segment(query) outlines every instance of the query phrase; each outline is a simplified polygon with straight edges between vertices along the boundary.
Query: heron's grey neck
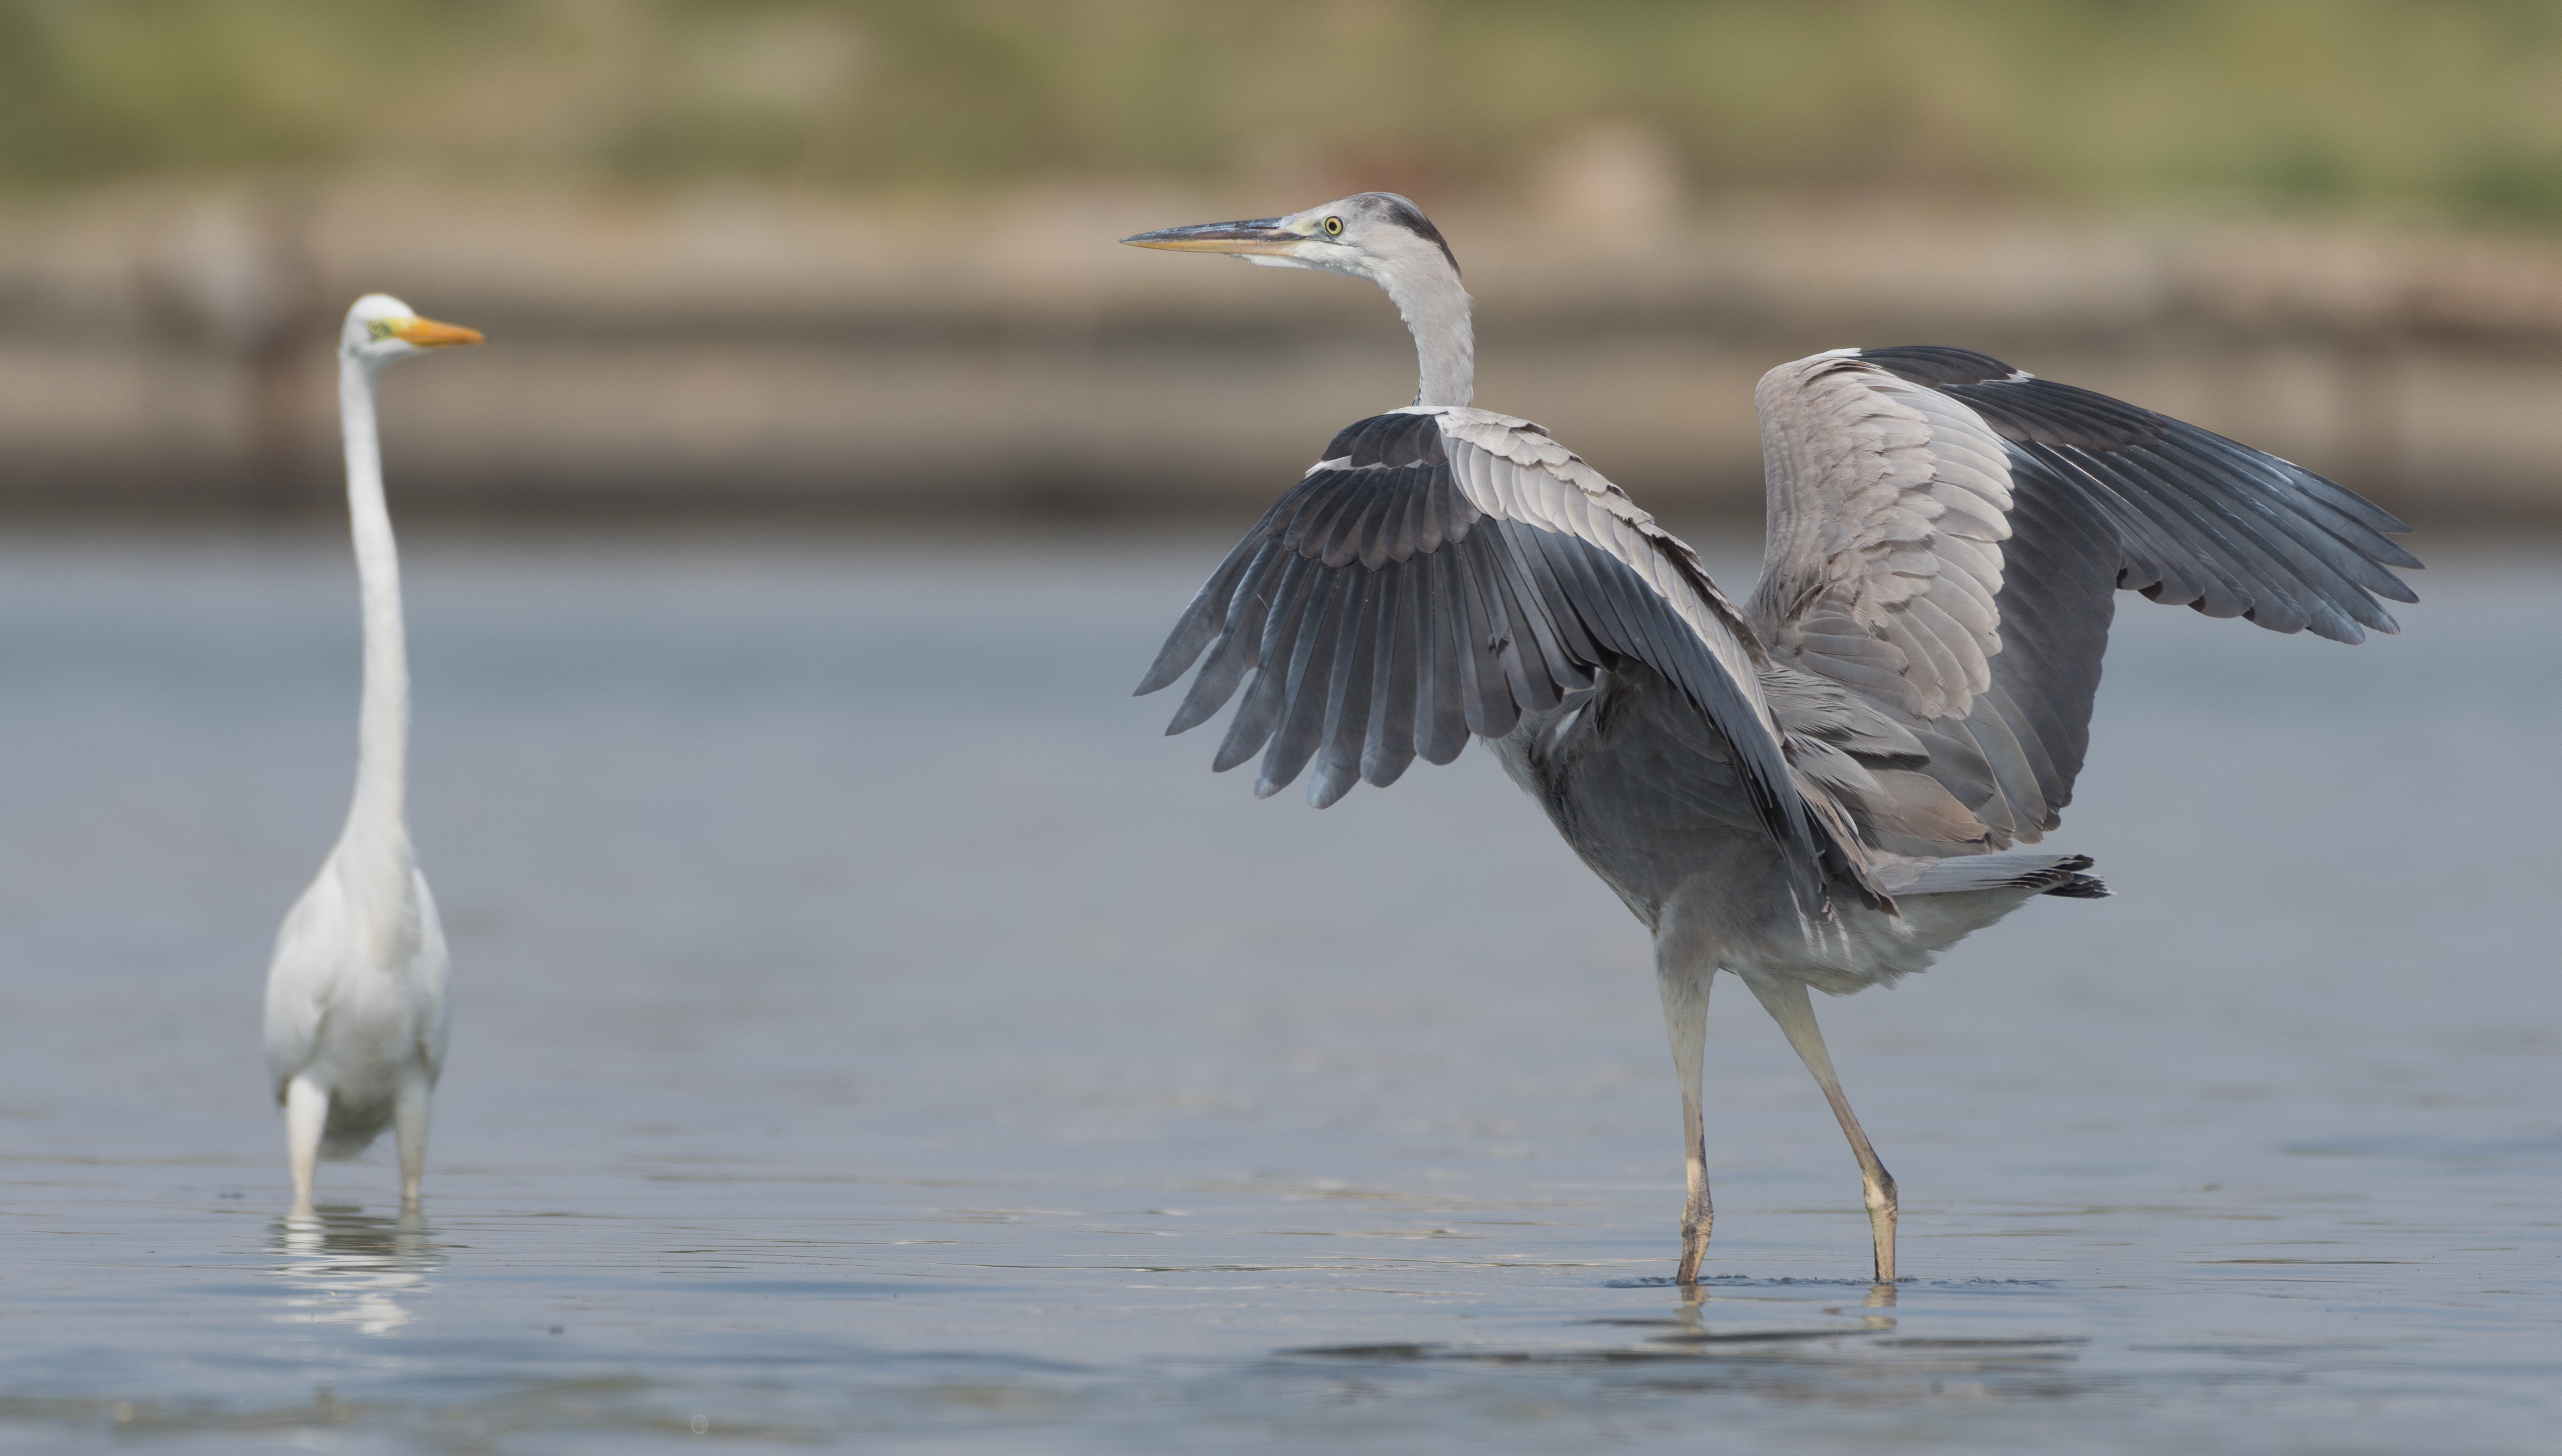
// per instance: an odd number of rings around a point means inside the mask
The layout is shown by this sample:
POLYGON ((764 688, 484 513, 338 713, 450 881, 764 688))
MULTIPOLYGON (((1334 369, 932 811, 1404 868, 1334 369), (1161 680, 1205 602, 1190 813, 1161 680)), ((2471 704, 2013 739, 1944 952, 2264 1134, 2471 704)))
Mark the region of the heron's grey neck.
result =
POLYGON ((1412 333, 1417 346, 1420 378, 1415 404, 1465 406, 1473 399, 1474 347, 1471 300, 1456 271, 1437 248, 1426 248, 1420 257, 1401 260, 1398 267, 1381 271, 1377 279, 1393 300, 1412 333))
POLYGON ((405 840, 405 767, 408 720, 408 683, 398 560, 384 495, 376 418, 376 371, 357 358, 341 355, 340 390, 352 541, 358 570, 363 634, 363 667, 358 772, 344 842, 405 840))

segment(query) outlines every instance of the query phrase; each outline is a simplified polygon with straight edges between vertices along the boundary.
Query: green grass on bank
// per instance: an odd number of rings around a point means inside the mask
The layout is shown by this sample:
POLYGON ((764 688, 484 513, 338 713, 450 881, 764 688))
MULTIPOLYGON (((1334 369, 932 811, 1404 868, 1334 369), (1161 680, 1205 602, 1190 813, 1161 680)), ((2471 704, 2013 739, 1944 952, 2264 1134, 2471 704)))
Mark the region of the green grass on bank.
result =
POLYGON ((1559 137, 1608 121, 1657 137, 1693 188, 1901 186, 2074 203, 2199 200, 2562 226, 2562 2, 2523 0, 1586 0, 1566 5, 1448 0, 0 0, 0 186, 24 192, 129 178, 388 166, 466 176, 668 184, 726 177, 843 189, 975 188, 1057 174, 1203 179, 1284 172, 1428 189, 1522 187, 1559 137))

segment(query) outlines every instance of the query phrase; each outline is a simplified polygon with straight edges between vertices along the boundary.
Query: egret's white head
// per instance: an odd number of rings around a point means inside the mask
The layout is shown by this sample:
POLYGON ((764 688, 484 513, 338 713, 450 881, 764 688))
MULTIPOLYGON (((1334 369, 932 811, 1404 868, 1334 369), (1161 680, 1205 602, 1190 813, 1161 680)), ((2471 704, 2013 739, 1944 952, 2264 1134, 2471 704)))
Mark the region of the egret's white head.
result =
POLYGON ((342 330, 341 355, 377 368, 393 360, 438 347, 480 343, 484 337, 473 329, 423 318, 400 299, 380 292, 362 296, 349 310, 342 330))
POLYGON ((1452 279, 1459 273, 1455 258, 1442 235, 1411 201, 1393 193, 1361 193, 1284 217, 1183 227, 1135 235, 1121 241, 1142 248, 1222 253, 1262 266, 1313 269, 1367 278, 1394 292, 1401 281, 1445 269, 1452 279))

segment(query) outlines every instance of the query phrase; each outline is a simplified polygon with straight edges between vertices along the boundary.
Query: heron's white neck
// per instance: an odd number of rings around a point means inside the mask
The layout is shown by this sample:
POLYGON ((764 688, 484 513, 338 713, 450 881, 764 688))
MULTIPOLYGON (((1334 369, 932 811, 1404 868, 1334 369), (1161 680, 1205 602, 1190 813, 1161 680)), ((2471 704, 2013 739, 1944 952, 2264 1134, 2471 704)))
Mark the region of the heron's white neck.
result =
POLYGON ((1473 400, 1474 348, 1471 301, 1456 271, 1436 246, 1422 245, 1415 254, 1397 260, 1397 266, 1379 271, 1377 280, 1395 303, 1416 340, 1420 378, 1415 404, 1466 406, 1473 400))
POLYGON ((351 532, 359 577, 363 635, 363 673, 357 783, 340 848, 388 848, 405 856, 405 770, 408 717, 408 681, 398 560, 384 495, 376 418, 376 371, 358 359, 341 355, 340 404, 347 472, 351 532))

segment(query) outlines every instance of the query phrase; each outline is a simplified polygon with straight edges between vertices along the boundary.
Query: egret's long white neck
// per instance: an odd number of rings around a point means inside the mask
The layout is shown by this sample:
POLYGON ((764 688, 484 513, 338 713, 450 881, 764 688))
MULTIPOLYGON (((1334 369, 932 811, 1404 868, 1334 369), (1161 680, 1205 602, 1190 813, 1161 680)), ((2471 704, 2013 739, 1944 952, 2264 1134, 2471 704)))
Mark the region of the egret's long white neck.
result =
POLYGON ((1425 246, 1378 273, 1377 280, 1397 306, 1414 337, 1418 351, 1419 385, 1415 405, 1468 405, 1473 398, 1474 348, 1471 301, 1458 273, 1437 247, 1425 246))
POLYGON ((340 404, 346 462, 351 531, 359 578, 363 633, 363 676, 357 778, 344 843, 405 844, 405 771, 408 718, 408 680, 398 559, 384 495, 377 425, 375 371, 359 359, 342 354, 340 365, 340 404))

